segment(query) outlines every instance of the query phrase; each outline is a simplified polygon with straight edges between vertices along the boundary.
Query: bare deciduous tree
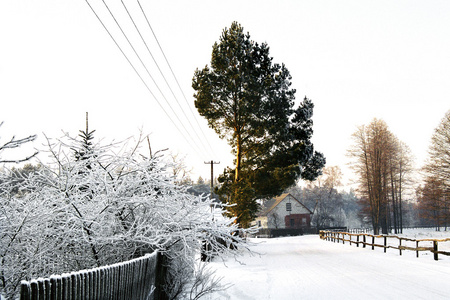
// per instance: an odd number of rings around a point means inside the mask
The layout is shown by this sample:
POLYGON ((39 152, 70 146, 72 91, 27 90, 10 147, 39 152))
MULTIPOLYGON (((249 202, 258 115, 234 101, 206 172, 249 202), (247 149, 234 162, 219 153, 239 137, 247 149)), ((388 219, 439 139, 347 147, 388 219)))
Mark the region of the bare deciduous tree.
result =
POLYGON ((178 153, 170 152, 169 155, 172 165, 171 167, 173 175, 175 179, 178 183, 183 183, 190 182, 191 180, 189 176, 192 172, 192 168, 190 169, 186 166, 185 159, 186 157, 181 155, 178 153))
POLYGON ((341 187, 342 173, 338 166, 332 166, 323 168, 323 174, 318 177, 319 178, 307 185, 307 190, 313 194, 309 196, 314 198, 315 202, 313 210, 313 216, 312 220, 313 224, 319 228, 323 228, 337 226, 343 226, 344 216, 343 209, 342 196, 337 190, 340 185, 341 187))
POLYGON ((274 212, 268 215, 268 222, 269 227, 272 227, 277 229, 284 225, 284 220, 275 212, 274 212))
POLYGON ((401 231, 402 225, 402 196, 405 186, 407 175, 412 170, 411 165, 411 158, 407 146, 399 141, 390 131, 385 122, 381 120, 375 119, 367 126, 361 126, 353 135, 354 143, 352 147, 349 151, 349 156, 353 159, 352 163, 352 167, 358 177, 359 185, 358 191, 362 199, 362 204, 366 205, 365 211, 368 213, 371 220, 374 233, 378 235, 380 227, 383 233, 388 233, 389 229, 393 226, 396 232, 401 231))

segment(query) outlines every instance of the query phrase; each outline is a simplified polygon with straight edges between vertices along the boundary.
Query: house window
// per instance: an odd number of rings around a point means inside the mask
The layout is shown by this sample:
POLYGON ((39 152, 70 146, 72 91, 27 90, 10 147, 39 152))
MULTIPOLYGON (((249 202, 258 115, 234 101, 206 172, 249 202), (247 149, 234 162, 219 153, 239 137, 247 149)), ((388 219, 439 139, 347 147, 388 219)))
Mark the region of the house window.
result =
POLYGON ((291 203, 286 203, 286 211, 291 211, 292 210, 291 203))
POLYGON ((307 221, 306 217, 303 217, 302 220, 302 226, 306 226, 307 225, 307 221))
POLYGON ((258 220, 258 226, 261 227, 261 220, 258 220))

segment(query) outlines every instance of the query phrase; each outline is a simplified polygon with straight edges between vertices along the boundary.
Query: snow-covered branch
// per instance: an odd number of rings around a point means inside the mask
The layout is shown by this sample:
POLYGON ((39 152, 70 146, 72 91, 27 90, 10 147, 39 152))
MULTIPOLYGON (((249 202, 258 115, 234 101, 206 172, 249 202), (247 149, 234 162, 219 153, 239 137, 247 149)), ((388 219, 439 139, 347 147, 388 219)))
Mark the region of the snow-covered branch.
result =
POLYGON ((205 254, 234 253, 232 249, 246 247, 243 238, 237 234, 238 228, 233 219, 222 217, 223 207, 213 203, 208 197, 189 195, 186 187, 176 183, 170 168, 171 162, 165 159, 163 153, 147 158, 139 154, 145 137, 141 136, 136 145, 128 146, 118 143, 103 146, 98 143, 87 149, 76 140, 67 136, 55 142, 49 139, 47 152, 52 159, 52 163, 44 165, 26 178, 21 184, 24 193, 18 194, 11 192, 8 174, 3 174, 0 204, 0 227, 2 236, 0 248, 1 270, 0 288, 10 297, 21 280, 110 264, 138 257, 158 249, 166 255, 170 261, 169 272, 173 277, 166 283, 173 299, 178 295, 185 295, 191 279, 196 277, 195 266, 203 244, 208 244, 205 254), (76 159, 72 153, 83 153, 76 159))
MULTIPOLYGON (((36 151, 32 154, 25 157, 26 158, 12 159, 2 159, 1 156, 2 152, 9 149, 14 149, 18 148, 24 144, 31 142, 35 140, 37 136, 35 135, 30 135, 30 136, 23 138, 18 139, 14 136, 8 141, 2 144, 0 144, 0 163, 18 163, 22 162, 27 161, 34 157, 38 154, 38 151, 36 151)), ((3 124, 3 122, 0 122, 0 128, 3 124)))

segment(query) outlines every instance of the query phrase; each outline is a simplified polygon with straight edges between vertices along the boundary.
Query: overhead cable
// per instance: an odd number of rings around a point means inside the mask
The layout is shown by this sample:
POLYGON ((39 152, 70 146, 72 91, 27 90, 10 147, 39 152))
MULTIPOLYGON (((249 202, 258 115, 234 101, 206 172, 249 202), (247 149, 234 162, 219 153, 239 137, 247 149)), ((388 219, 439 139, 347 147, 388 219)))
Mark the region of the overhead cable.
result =
POLYGON ((142 13, 143 14, 148 25, 151 31, 166 62, 177 85, 185 100, 186 104, 188 107, 195 121, 209 147, 211 152, 214 154, 214 151, 211 146, 207 139, 205 134, 196 117, 186 97, 172 68, 165 54, 164 50, 163 50, 155 33, 153 30, 148 18, 139 0, 137 0, 138 3, 142 13))
MULTIPOLYGON (((88 5, 103 27, 119 49, 128 62, 140 79, 145 86, 148 91, 155 100, 172 123, 183 137, 188 144, 193 148, 193 143, 188 141, 186 137, 158 100, 136 68, 113 36, 99 16, 91 5, 88 0, 85 0, 88 5)), ((113 19, 114 19, 124 35, 127 40, 129 41, 125 34, 118 23, 115 19, 114 15, 112 15, 113 19)), ((174 113, 178 120, 182 125, 187 132, 190 137, 189 133, 179 119, 176 113, 174 113)), ((104 0, 102 0, 105 5, 110 13, 112 14, 104 0)), ((192 149, 197 152, 198 149, 192 149)), ((169 103, 170 108, 173 110, 169 103)), ((138 55, 135 50, 135 54, 138 55)), ((130 45, 133 49, 135 48, 130 45)), ((145 66, 144 64, 144 68, 147 69, 145 66)), ((152 76, 149 74, 150 78, 152 76)), ((142 59, 141 62, 142 64, 142 59)))
MULTIPOLYGON (((173 90, 167 80, 160 67, 149 48, 142 34, 133 18, 123 0, 121 0, 121 2, 130 19, 139 35, 147 50, 158 69, 160 74, 164 80, 172 95, 182 112, 184 116, 188 122, 190 126, 206 152, 208 152, 200 137, 185 112, 185 111, 180 104, 173 90)), ((159 42, 157 40, 158 44, 159 46, 159 42)), ((160 48, 162 52, 164 51, 160 48)), ((211 148, 211 153, 213 152, 211 148)), ((164 57, 165 57, 164 53, 163 52, 164 57)), ((205 140, 207 141, 206 137, 205 140)), ((169 67, 170 69, 170 64, 169 67)))

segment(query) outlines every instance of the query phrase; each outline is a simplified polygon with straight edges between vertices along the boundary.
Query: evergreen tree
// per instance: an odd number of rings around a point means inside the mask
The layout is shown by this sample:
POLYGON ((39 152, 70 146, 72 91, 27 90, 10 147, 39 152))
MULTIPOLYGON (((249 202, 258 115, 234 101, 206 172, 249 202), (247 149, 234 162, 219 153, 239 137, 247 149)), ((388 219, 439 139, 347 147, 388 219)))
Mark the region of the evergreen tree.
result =
POLYGON ((431 142, 429 149, 429 157, 423 169, 429 177, 434 177, 439 180, 443 182, 446 192, 450 191, 450 110, 448 110, 439 125, 435 130, 432 137, 431 142))
MULTIPOLYGON (((85 130, 79 130, 79 136, 81 140, 76 140, 73 147, 71 148, 74 152, 75 162, 78 162, 78 168, 77 174, 81 177, 88 177, 88 173, 92 171, 94 164, 98 164, 96 151, 100 149, 95 149, 92 141, 94 138, 93 133, 94 135, 95 130, 89 131, 88 112, 86 112, 86 126, 85 130)), ((80 191, 85 193, 86 200, 92 200, 95 188, 95 182, 86 182, 86 183, 77 187, 80 191)))
MULTIPOLYGON (((89 132, 88 119, 88 114, 86 111, 86 127, 85 131, 81 130, 79 136, 81 140, 77 148, 73 148, 74 152, 75 160, 78 161, 83 160, 87 160, 92 157, 93 151, 93 146, 92 142, 93 138, 93 134, 96 130, 90 131, 89 132)), ((85 166, 89 169, 91 169, 90 163, 85 166)))
POLYGON ((227 168, 219 178, 221 185, 216 191, 224 201, 234 204, 229 210, 231 215, 236 216, 239 223, 245 227, 253 218, 257 210, 256 199, 276 196, 299 179, 314 180, 321 172, 326 160, 321 153, 315 152, 310 140, 312 136, 312 121, 313 103, 307 98, 295 109, 295 90, 291 88, 291 75, 284 65, 273 63, 269 53, 269 46, 265 43, 259 44, 251 40, 249 34, 244 34, 242 26, 235 22, 229 28, 224 30, 219 42, 214 44, 212 53, 211 66, 195 72, 193 82, 195 104, 200 114, 206 118, 210 127, 214 129, 219 136, 227 139, 236 158, 234 168, 227 168))
POLYGON ((438 227, 443 224, 446 228, 450 220, 450 110, 448 110, 433 134, 429 150, 429 156, 423 169, 426 175, 424 185, 420 194, 422 194, 421 205, 422 211, 433 211, 432 215, 428 213, 424 215, 431 219, 435 220, 438 227))

